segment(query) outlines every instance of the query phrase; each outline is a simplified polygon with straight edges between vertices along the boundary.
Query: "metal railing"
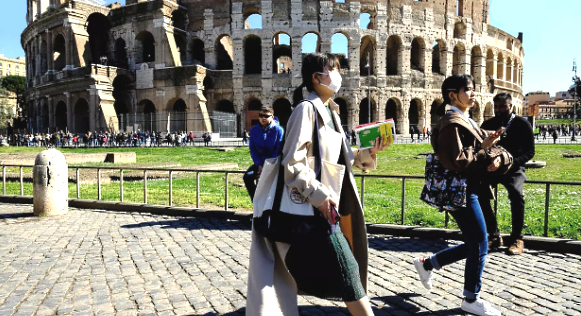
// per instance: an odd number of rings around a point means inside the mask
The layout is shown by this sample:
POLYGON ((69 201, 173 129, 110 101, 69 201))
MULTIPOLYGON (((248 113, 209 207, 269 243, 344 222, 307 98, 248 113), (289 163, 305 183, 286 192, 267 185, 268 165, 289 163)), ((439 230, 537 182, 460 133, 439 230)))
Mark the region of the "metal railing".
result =
MULTIPOLYGON (((69 170, 75 170, 76 194, 76 199, 81 199, 80 169, 90 169, 97 170, 97 199, 99 202, 102 198, 101 181, 101 170, 114 170, 119 171, 119 180, 120 202, 124 202, 124 171, 143 171, 143 203, 148 204, 147 186, 148 184, 148 172, 167 172, 168 176, 168 206, 173 206, 173 178, 175 172, 196 173, 196 208, 200 209, 200 174, 204 173, 215 174, 224 174, 224 210, 227 211, 229 202, 229 174, 244 174, 246 171, 230 170, 208 170, 177 168, 154 168, 132 167, 125 166, 113 167, 75 166, 68 166, 69 170)), ((402 190, 401 199, 401 210, 400 225, 405 225, 406 184, 407 180, 411 179, 416 180, 424 180, 424 176, 404 175, 376 175, 356 174, 354 178, 360 178, 360 197, 363 208, 365 204, 365 197, 366 179, 401 179, 401 186, 402 190)), ((576 186, 581 186, 581 182, 543 181, 528 180, 524 183, 544 185, 545 189, 544 222, 544 231, 543 236, 548 237, 551 185, 576 186)), ((2 181, 3 195, 6 195, 6 167, 19 168, 20 196, 24 196, 23 177, 23 168, 29 166, 14 164, 6 164, 2 166, 2 181)), ((449 219, 449 215, 446 211, 445 223, 445 227, 448 227, 449 219)), ((494 201, 494 209, 496 215, 498 208, 497 201, 494 201)), ((496 186, 494 195, 498 196, 498 189, 496 186)))

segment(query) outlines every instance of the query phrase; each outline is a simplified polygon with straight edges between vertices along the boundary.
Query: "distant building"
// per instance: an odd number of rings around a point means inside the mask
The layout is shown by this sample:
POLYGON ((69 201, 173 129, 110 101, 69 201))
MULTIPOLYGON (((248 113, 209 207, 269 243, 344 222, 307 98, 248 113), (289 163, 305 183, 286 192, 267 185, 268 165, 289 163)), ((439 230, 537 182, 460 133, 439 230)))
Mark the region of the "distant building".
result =
POLYGON ((555 94, 554 101, 569 99, 574 99, 573 94, 568 91, 560 91, 555 94))
POLYGON ((26 76, 26 61, 24 57, 19 57, 15 59, 6 57, 0 53, 0 78, 3 77, 13 75, 26 76))
POLYGON ((528 115, 534 115, 538 119, 546 119, 565 118, 569 115, 573 113, 574 99, 563 99, 565 100, 549 101, 539 101, 533 104, 529 105, 528 110, 528 115))

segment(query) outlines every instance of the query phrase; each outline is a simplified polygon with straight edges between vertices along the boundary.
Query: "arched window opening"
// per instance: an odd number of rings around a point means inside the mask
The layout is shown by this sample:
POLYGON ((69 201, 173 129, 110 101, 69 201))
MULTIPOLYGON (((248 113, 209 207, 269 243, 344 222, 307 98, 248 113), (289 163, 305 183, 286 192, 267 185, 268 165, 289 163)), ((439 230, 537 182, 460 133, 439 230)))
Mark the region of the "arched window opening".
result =
POLYGON ((359 115, 359 124, 364 124, 368 123, 373 122, 375 116, 374 115, 375 102, 371 99, 365 98, 360 102, 359 110, 360 108, 359 115))
POLYGON ((513 83, 520 85, 519 70, 519 65, 516 63, 515 62, 513 69, 513 83))
POLYGON ((47 48, 47 42, 43 40, 41 44, 40 51, 40 56, 41 60, 40 67, 40 74, 43 75, 48 71, 47 57, 48 53, 47 48))
POLYGON ((59 101, 56 106, 55 113, 55 118, 56 130, 59 131, 66 131, 67 129, 67 106, 65 102, 63 101, 59 101))
POLYGON ((131 105, 133 95, 131 94, 131 90, 133 89, 131 81, 127 76, 122 75, 118 75, 113 82, 113 91, 112 95, 115 100, 114 103, 114 109, 115 109, 119 124, 119 129, 126 131, 127 127, 130 123, 128 114, 130 111, 129 105, 131 105))
POLYGON ((186 13, 180 10, 176 10, 172 12, 172 26, 175 28, 186 31, 187 27, 187 17, 186 13))
POLYGON ((144 31, 137 35, 136 40, 136 64, 140 63, 153 62, 155 61, 155 40, 153 36, 150 32, 144 31))
POLYGON ((204 43, 201 39, 196 38, 191 41, 191 49, 190 49, 192 56, 192 60, 193 64, 205 64, 205 54, 204 43))
POLYGON ((261 74, 262 70, 262 55, 261 38, 255 35, 248 35, 244 40, 244 48, 245 74, 261 74))
POLYGON ((461 22, 457 22, 455 25, 454 30, 454 38, 458 39, 462 39, 465 37, 467 30, 466 26, 465 24, 461 22))
POLYGON ((497 69, 497 78, 503 80, 505 79, 504 74, 504 58, 501 52, 498 54, 497 69))
POLYGON ((286 127, 287 124, 289 119, 292 112, 292 106, 290 101, 284 98, 281 98, 276 100, 273 104, 274 116, 276 116, 278 119, 281 126, 286 127))
POLYGON ((216 42, 217 70, 233 70, 233 39, 229 36, 225 35, 220 37, 216 42))
POLYGON ((432 51, 432 73, 440 74, 445 76, 446 70, 446 48, 443 41, 434 41, 432 51))
POLYGON ((492 50, 490 48, 487 52, 486 63, 486 76, 490 79, 494 78, 494 54, 492 50))
POLYGON ((398 107, 399 101, 397 101, 393 98, 390 98, 386 104, 385 113, 385 119, 393 119, 396 126, 398 126, 398 107))
POLYGON ((53 59, 54 63, 54 67, 56 71, 60 71, 64 69, 66 66, 66 48, 64 35, 60 34, 58 35, 57 35, 55 39, 53 48, 54 52, 53 59))
POLYGON ((368 76, 374 74, 375 66, 375 47, 376 47, 374 38, 370 36, 365 36, 361 39, 360 50, 360 76, 368 76))
POLYGON ((92 13, 87 20, 87 32, 89 35, 89 42, 90 54, 85 54, 85 63, 88 65, 92 63, 95 64, 101 64, 101 57, 108 57, 110 23, 107 17, 99 13, 92 13))
POLYGON ((457 0, 457 16, 463 16, 464 14, 464 1, 462 0, 457 0))
POLYGON ((279 33, 274 36, 273 41, 273 73, 292 73, 292 57, 291 40, 289 35, 285 33, 279 33))
POLYGON ((510 57, 508 57, 506 61, 506 79, 504 79, 508 82, 512 82, 512 67, 513 69, 512 61, 510 57))
POLYGON ((126 42, 121 38, 120 38, 116 40, 115 45, 115 58, 116 66, 120 68, 124 68, 126 69, 128 68, 128 64, 126 46, 126 42))
POLYGON ((399 75, 400 73, 399 66, 400 62, 401 44, 401 39, 396 36, 390 36, 387 41, 386 54, 386 75, 399 75))
POLYGON ((339 112, 340 120, 344 130, 347 130, 348 122, 348 108, 346 100, 342 98, 338 98, 334 99, 334 101, 339 107, 339 112))
POLYGON ((481 75, 482 75, 481 68, 483 67, 482 60, 483 58, 482 51, 479 46, 474 46, 472 49, 471 55, 471 59, 470 72, 474 79, 476 83, 480 82, 482 78, 481 75))
POLYGON ((174 33, 174 37, 177 48, 179 52, 180 62, 181 64, 185 64, 187 59, 187 44, 185 36, 179 33, 174 33))
POLYGON ((414 38, 412 42, 411 53, 411 61, 410 66, 412 70, 417 70, 423 72, 425 71, 425 51, 426 49, 424 40, 421 38, 414 38))
POLYGON ((419 111, 421 107, 421 101, 417 99, 413 99, 410 103, 408 114, 410 130, 410 133, 412 130, 417 133, 417 130, 419 122, 419 111))
POLYGON ((262 16, 259 14, 252 14, 245 20, 244 27, 246 29, 262 29, 262 16))
POLYGON ((341 68, 345 69, 349 68, 348 57, 348 40, 347 36, 341 33, 335 33, 331 38, 331 53, 338 57, 340 64, 341 68))
POLYGON ((217 111, 231 113, 235 113, 235 111, 234 104, 229 100, 220 100, 216 105, 216 106, 215 110, 217 111))
POLYGON ((252 127, 259 123, 259 112, 262 105, 261 101, 256 99, 252 99, 247 103, 246 120, 246 130, 249 131, 251 127, 252 127))
POLYGON ((183 99, 179 99, 173 104, 172 112, 170 116, 171 120, 170 125, 170 132, 177 132, 186 131, 187 127, 187 110, 186 112, 187 107, 185 102, 183 99))
POLYGON ((315 33, 311 32, 305 34, 302 38, 301 45, 301 50, 302 54, 314 53, 320 51, 320 40, 319 36, 315 33))
POLYGON ((146 101, 143 105, 142 103, 143 109, 143 122, 142 129, 146 131, 154 131, 156 130, 157 114, 156 108, 154 104, 154 103, 149 100, 144 100, 146 101))
POLYGON ((90 126, 89 111, 89 105, 86 100, 81 98, 76 103, 74 110, 74 133, 84 133, 88 131, 90 126))
POLYGON ((511 39, 507 39, 506 46, 507 50, 512 51, 513 45, 513 40, 511 39))
POLYGON ((465 73, 465 65, 464 61, 465 57, 465 50, 463 46, 459 44, 454 47, 453 58, 453 62, 452 75, 462 74, 465 73))
POLYGON ((444 102, 441 100, 434 100, 431 105, 430 107, 431 125, 431 129, 433 130, 436 126, 439 120, 438 110, 439 106, 444 102))
POLYGON ((360 25, 360 29, 374 29, 375 27, 374 23, 373 23, 371 14, 369 13, 362 13, 361 12, 359 21, 360 25))

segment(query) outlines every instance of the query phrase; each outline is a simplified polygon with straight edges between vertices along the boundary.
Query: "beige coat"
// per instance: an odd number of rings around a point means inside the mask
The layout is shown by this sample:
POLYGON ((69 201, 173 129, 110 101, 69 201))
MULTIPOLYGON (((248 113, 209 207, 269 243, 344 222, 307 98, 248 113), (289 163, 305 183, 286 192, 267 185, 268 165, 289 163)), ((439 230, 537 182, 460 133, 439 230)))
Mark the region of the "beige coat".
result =
MULTIPOLYGON (((343 215, 340 223, 342 231, 352 247, 355 258, 358 262, 362 284, 367 289, 368 243, 363 211, 352 170, 353 166, 363 169, 375 169, 376 161, 367 150, 353 151, 345 141, 344 132, 341 126, 337 105, 330 101, 333 118, 331 118, 322 102, 314 92, 307 97, 317 107, 319 124, 319 137, 322 159, 331 162, 345 162, 346 171, 340 196, 339 212, 343 215), (332 130, 327 124, 332 119, 338 131, 332 130)), ((292 277, 284 265, 284 259, 290 245, 282 243, 271 243, 253 230, 250 256, 246 316, 298 316, 297 299, 297 287, 292 277)), ((330 190, 316 179, 314 171, 309 167, 308 158, 313 156, 312 141, 315 113, 310 102, 303 101, 295 108, 287 124, 286 139, 282 154, 285 171, 285 183, 290 188, 295 188, 315 207, 320 206, 326 198, 330 196, 330 190)))

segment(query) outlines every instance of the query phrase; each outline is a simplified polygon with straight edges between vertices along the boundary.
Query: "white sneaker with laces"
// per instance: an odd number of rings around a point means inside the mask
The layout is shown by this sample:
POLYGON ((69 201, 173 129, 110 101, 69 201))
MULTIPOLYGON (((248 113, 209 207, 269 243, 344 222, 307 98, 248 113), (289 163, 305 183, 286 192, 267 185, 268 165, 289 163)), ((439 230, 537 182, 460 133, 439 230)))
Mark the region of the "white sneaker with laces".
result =
POLYGON ((426 258, 422 257, 418 257, 420 258, 415 258, 413 261, 416 269, 420 277, 420 279, 424 287, 429 290, 432 288, 432 281, 433 275, 432 270, 429 271, 425 269, 423 265, 426 258))
POLYGON ((486 316, 501 316, 501 311, 495 308, 488 302, 480 298, 473 302, 470 303, 464 299, 462 302, 461 307, 462 310, 475 315, 486 316))

